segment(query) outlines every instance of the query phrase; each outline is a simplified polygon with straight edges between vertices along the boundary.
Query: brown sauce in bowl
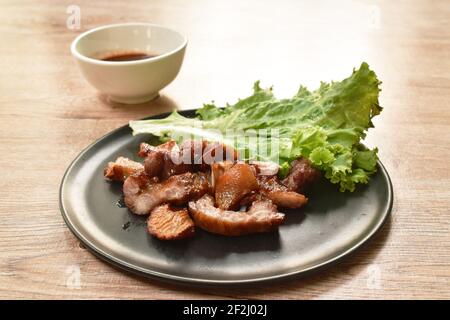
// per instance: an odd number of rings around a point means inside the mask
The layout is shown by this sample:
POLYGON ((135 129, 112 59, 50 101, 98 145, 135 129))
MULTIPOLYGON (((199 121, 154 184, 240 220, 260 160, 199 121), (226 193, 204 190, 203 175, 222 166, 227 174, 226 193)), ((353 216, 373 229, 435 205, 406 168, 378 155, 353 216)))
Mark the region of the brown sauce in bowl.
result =
POLYGON ((154 54, 135 52, 131 52, 133 53, 127 53, 113 54, 109 56, 107 56, 99 60, 105 61, 116 62, 132 61, 141 60, 152 58, 153 58, 159 55, 155 54, 154 54))

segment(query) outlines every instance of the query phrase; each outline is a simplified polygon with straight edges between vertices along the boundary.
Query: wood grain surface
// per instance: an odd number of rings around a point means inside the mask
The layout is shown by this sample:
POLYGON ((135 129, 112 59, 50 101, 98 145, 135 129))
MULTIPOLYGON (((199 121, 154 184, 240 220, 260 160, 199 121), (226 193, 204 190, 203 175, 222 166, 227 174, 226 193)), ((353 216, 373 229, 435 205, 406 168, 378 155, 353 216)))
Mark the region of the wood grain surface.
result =
POLYGON ((11 1, 2 1, 0 13, 0 167, 2 172, 0 199, 0 298, 46 298, 51 299, 126 298, 163 299, 188 298, 322 299, 373 298, 450 298, 450 6, 448 1, 411 0, 407 1, 199 1, 11 1), (228 288, 196 288, 143 279, 118 270, 99 260, 82 247, 63 222, 58 205, 58 188, 66 167, 82 149, 111 130, 131 120, 175 109, 191 109, 213 100, 221 104, 249 94, 255 80, 260 79, 263 85, 274 85, 275 93, 281 97, 292 95, 301 82, 313 89, 322 80, 341 79, 366 60, 383 81, 380 101, 384 109, 367 137, 366 144, 379 147, 380 158, 392 177, 395 196, 392 218, 372 241, 338 265, 310 276, 276 283, 228 288), (185 33, 189 39, 185 60, 178 78, 161 92, 161 97, 149 103, 131 106, 110 103, 85 82, 69 52, 70 43, 79 33, 103 24, 135 21, 151 22, 171 26, 185 33), (81 10, 80 30, 67 29, 68 5, 78 5, 81 10), (80 282, 73 280, 79 270, 80 282))

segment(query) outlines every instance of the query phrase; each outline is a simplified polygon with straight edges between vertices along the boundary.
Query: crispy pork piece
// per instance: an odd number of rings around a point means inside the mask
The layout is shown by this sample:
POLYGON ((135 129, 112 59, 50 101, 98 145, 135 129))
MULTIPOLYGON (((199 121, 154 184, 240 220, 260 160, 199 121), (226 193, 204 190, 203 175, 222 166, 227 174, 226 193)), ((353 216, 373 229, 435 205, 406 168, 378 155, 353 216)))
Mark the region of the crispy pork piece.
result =
POLYGON ((174 175, 177 175, 189 172, 194 172, 197 170, 193 170, 193 166, 191 164, 179 163, 174 163, 169 160, 164 162, 164 166, 160 176, 161 176, 162 179, 166 179, 174 175))
POLYGON ((141 172, 130 176, 125 180, 123 185, 124 201, 126 206, 134 213, 140 215, 149 214, 154 207, 164 202, 159 194, 162 185, 156 177, 151 178, 146 175, 145 172, 141 172))
POLYGON ((172 150, 176 151, 178 150, 178 146, 176 142, 173 140, 168 141, 168 142, 161 144, 157 146, 153 146, 149 144, 145 143, 141 143, 140 145, 140 149, 138 153, 139 157, 145 158, 149 153, 158 152, 170 153, 172 150))
POLYGON ((147 156, 144 161, 144 168, 147 175, 151 177, 159 176, 161 174, 164 167, 165 158, 165 154, 162 152, 152 152, 147 155, 147 156))
POLYGON ((197 201, 189 201, 189 211, 196 225, 205 230, 210 232, 227 236, 236 236, 254 233, 265 232, 271 231, 278 226, 283 223, 285 217, 284 214, 277 212, 277 208, 268 200, 258 200, 254 202, 247 212, 243 211, 230 211, 219 209, 214 206, 214 199, 209 195, 205 195, 197 201))
POLYGON ((238 152, 232 147, 219 142, 208 142, 203 139, 203 154, 202 156, 203 160, 203 164, 210 165, 215 162, 230 161, 234 161, 238 160, 238 152))
POLYGON ((155 177, 151 178, 143 172, 130 176, 125 180, 123 188, 125 205, 134 213, 141 215, 149 214, 155 207, 163 203, 171 203, 177 205, 186 204, 188 201, 197 199, 207 193, 210 189, 207 175, 203 173, 186 173, 169 177, 166 181, 160 182, 155 177))
POLYGON ((147 229, 150 234, 161 240, 177 240, 192 237, 195 232, 195 227, 194 223, 190 217, 186 208, 174 208, 167 204, 163 204, 153 209, 147 222, 147 229))
POLYGON ((218 162, 211 164, 211 179, 214 189, 216 185, 219 178, 223 175, 225 171, 231 168, 235 163, 231 161, 221 161, 223 162, 218 162))
POLYGON ((207 140, 186 140, 181 143, 180 148, 180 157, 184 163, 191 164, 192 166, 192 170, 197 171, 207 171, 209 167, 207 163, 205 163, 203 156, 204 151, 208 144, 207 140))
POLYGON ((238 157, 237 151, 231 147, 218 142, 209 142, 205 140, 184 140, 179 147, 179 156, 175 158, 174 162, 177 163, 189 164, 192 166, 187 170, 194 171, 207 171, 210 169, 210 165, 216 162, 228 161, 235 161, 238 157))
POLYGON ((256 169, 256 171, 257 175, 270 176, 272 176, 277 175, 280 167, 277 163, 271 162, 256 161, 252 161, 251 160, 250 165, 256 169))
POLYGON ((162 191, 167 202, 177 205, 182 205, 188 203, 188 201, 195 200, 201 197, 206 193, 210 191, 209 179, 207 174, 201 172, 195 173, 188 172, 183 174, 179 175, 172 176, 161 184, 163 185, 162 191))
POLYGON ((233 210, 238 209, 240 202, 245 196, 258 189, 258 183, 254 171, 250 165, 243 163, 236 163, 223 172, 224 173, 217 178, 215 186, 215 199, 218 207, 223 210, 233 210))
POLYGON ((259 186, 260 189, 266 192, 273 191, 289 191, 289 189, 280 182, 277 176, 258 176, 257 178, 259 186))
POLYGON ((295 209, 293 208, 299 208, 307 204, 308 200, 304 195, 293 191, 272 191, 266 194, 265 194, 267 198, 271 200, 275 204, 280 207, 295 209))
POLYGON ((164 180, 173 175, 177 175, 191 171, 195 171, 192 165, 188 161, 184 161, 179 147, 175 141, 172 140, 158 146, 152 146, 145 143, 141 143, 138 155, 145 158, 144 162, 145 172, 151 177, 156 176, 164 180))
POLYGON ((175 141, 172 140, 158 146, 152 146, 145 143, 140 144, 139 156, 145 157, 145 171, 150 176, 158 176, 163 179, 167 179, 171 175, 181 174, 186 172, 207 171, 209 168, 209 164, 226 159, 237 160, 237 151, 233 148, 220 143, 211 143, 204 140, 186 140, 179 147, 175 141))
POLYGON ((131 175, 144 170, 144 166, 140 163, 136 162, 124 157, 118 157, 115 162, 109 162, 107 166, 104 170, 104 176, 106 179, 123 182, 125 179, 131 175))
POLYGON ((206 140, 186 140, 181 143, 180 148, 181 153, 189 159, 193 160, 190 162, 196 164, 205 163, 207 166, 215 162, 226 161, 233 161, 238 159, 238 152, 232 147, 219 142, 209 142, 206 140))
POLYGON ((303 206, 307 203, 308 199, 304 195, 290 190, 285 186, 281 184, 277 176, 258 176, 258 182, 261 194, 272 201, 276 205, 280 207, 291 208, 298 208, 303 206))
POLYGON ((309 160, 302 158, 293 161, 288 175, 282 181, 283 184, 288 187, 291 191, 302 192, 306 186, 317 180, 320 176, 320 171, 312 166, 309 160))

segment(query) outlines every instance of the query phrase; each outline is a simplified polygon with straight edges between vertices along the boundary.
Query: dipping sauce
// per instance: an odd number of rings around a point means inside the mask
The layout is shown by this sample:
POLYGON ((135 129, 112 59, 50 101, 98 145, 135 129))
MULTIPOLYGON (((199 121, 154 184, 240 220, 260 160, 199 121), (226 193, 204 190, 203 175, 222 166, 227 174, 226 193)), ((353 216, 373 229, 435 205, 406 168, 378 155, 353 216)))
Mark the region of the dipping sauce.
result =
POLYGON ((114 54, 101 59, 103 61, 119 62, 140 60, 152 58, 157 56, 156 54, 142 53, 134 52, 132 53, 126 53, 114 54))

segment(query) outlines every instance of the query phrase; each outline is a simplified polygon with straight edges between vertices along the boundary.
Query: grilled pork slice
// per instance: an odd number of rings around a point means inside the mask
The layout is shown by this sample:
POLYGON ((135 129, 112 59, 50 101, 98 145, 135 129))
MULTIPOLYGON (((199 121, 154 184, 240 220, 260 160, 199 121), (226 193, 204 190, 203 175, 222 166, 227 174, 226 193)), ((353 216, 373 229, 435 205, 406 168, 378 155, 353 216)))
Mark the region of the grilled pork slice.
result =
POLYGON ((189 201, 189 211, 196 225, 205 230, 210 232, 227 236, 237 236, 247 234, 271 231, 279 225, 283 223, 285 218, 284 214, 277 212, 277 207, 267 200, 258 200, 253 203, 247 212, 243 211, 231 211, 219 209, 214 206, 214 198, 209 195, 205 195, 197 201, 189 201))
POLYGON ((144 165, 146 173, 150 176, 156 176, 165 179, 172 175, 182 174, 186 172, 207 171, 209 168, 209 164, 226 159, 237 160, 237 152, 232 148, 219 143, 211 143, 204 140, 186 140, 179 147, 175 141, 172 140, 156 147, 143 143, 140 146, 140 150, 138 153, 141 157, 145 157, 144 165))
POLYGON ((146 173, 151 176, 157 176, 164 180, 171 176, 185 173, 194 171, 192 164, 187 164, 179 160, 179 162, 173 162, 172 154, 168 153, 151 153, 145 158, 144 165, 146 173))
POLYGON ((256 169, 256 171, 257 175, 272 176, 277 175, 280 167, 277 163, 271 162, 256 161, 252 161, 251 160, 250 165, 256 169))
POLYGON ((188 201, 197 199, 209 191, 209 184, 207 175, 203 173, 186 173, 169 177, 166 181, 160 182, 155 177, 151 178, 142 172, 132 175, 126 179, 123 186, 124 198, 125 204, 133 213, 141 215, 149 214, 155 207, 163 203, 170 203, 178 205, 186 204, 188 201))
POLYGON ((163 152, 156 152, 152 153, 149 153, 145 159, 144 161, 144 165, 145 171, 148 176, 153 177, 160 175, 164 167, 165 155, 163 152))
POLYGON ((153 146, 149 144, 145 143, 141 143, 140 145, 140 149, 138 153, 139 157, 145 158, 149 153, 160 152, 170 152, 174 149, 176 151, 178 147, 177 143, 173 140, 168 141, 168 142, 161 144, 157 146, 153 146))
POLYGON ((276 205, 280 207, 291 208, 298 208, 306 204, 308 200, 305 196, 299 193, 290 190, 285 186, 281 184, 277 176, 258 176, 258 182, 261 194, 272 201, 276 205))
POLYGON ((214 189, 216 185, 219 178, 224 174, 226 170, 230 169, 235 163, 231 161, 221 161, 223 162, 218 162, 211 164, 211 178, 214 189))
POLYGON ((320 171, 312 166, 309 160, 302 158, 293 161, 291 165, 291 169, 285 179, 282 180, 282 183, 291 190, 298 192, 302 192, 306 186, 317 180, 320 176, 320 171))
POLYGON ((123 182, 127 178, 131 175, 140 172, 144 171, 144 166, 140 163, 136 162, 124 157, 118 157, 115 162, 109 162, 107 166, 104 170, 104 175, 106 179, 123 182))
POLYGON ((233 210, 238 209, 240 202, 245 196, 258 189, 258 183, 253 169, 250 165, 243 163, 237 163, 224 171, 217 179, 215 185, 215 198, 217 206, 221 209, 226 210, 233 210))
POLYGON ((175 141, 172 140, 158 146, 152 146, 146 143, 141 143, 138 155, 145 158, 144 162, 145 172, 151 177, 156 176, 164 180, 173 175, 177 175, 191 171, 194 171, 192 165, 187 161, 183 161, 179 147, 175 141))
POLYGON ((174 208, 167 204, 163 204, 153 209, 147 222, 148 232, 152 235, 161 240, 178 240, 193 236, 195 232, 195 227, 194 223, 190 217, 186 208, 174 208))
POLYGON ((292 191, 272 191, 268 193, 265 196, 278 206, 286 208, 299 208, 307 204, 308 200, 305 196, 296 192, 292 191))
POLYGON ((216 162, 229 161, 234 161, 238 159, 238 152, 232 147, 219 142, 209 142, 205 140, 187 140, 182 143, 180 147, 182 155, 185 159, 190 157, 191 163, 196 164, 200 164, 202 169, 208 169, 211 164, 216 162))

